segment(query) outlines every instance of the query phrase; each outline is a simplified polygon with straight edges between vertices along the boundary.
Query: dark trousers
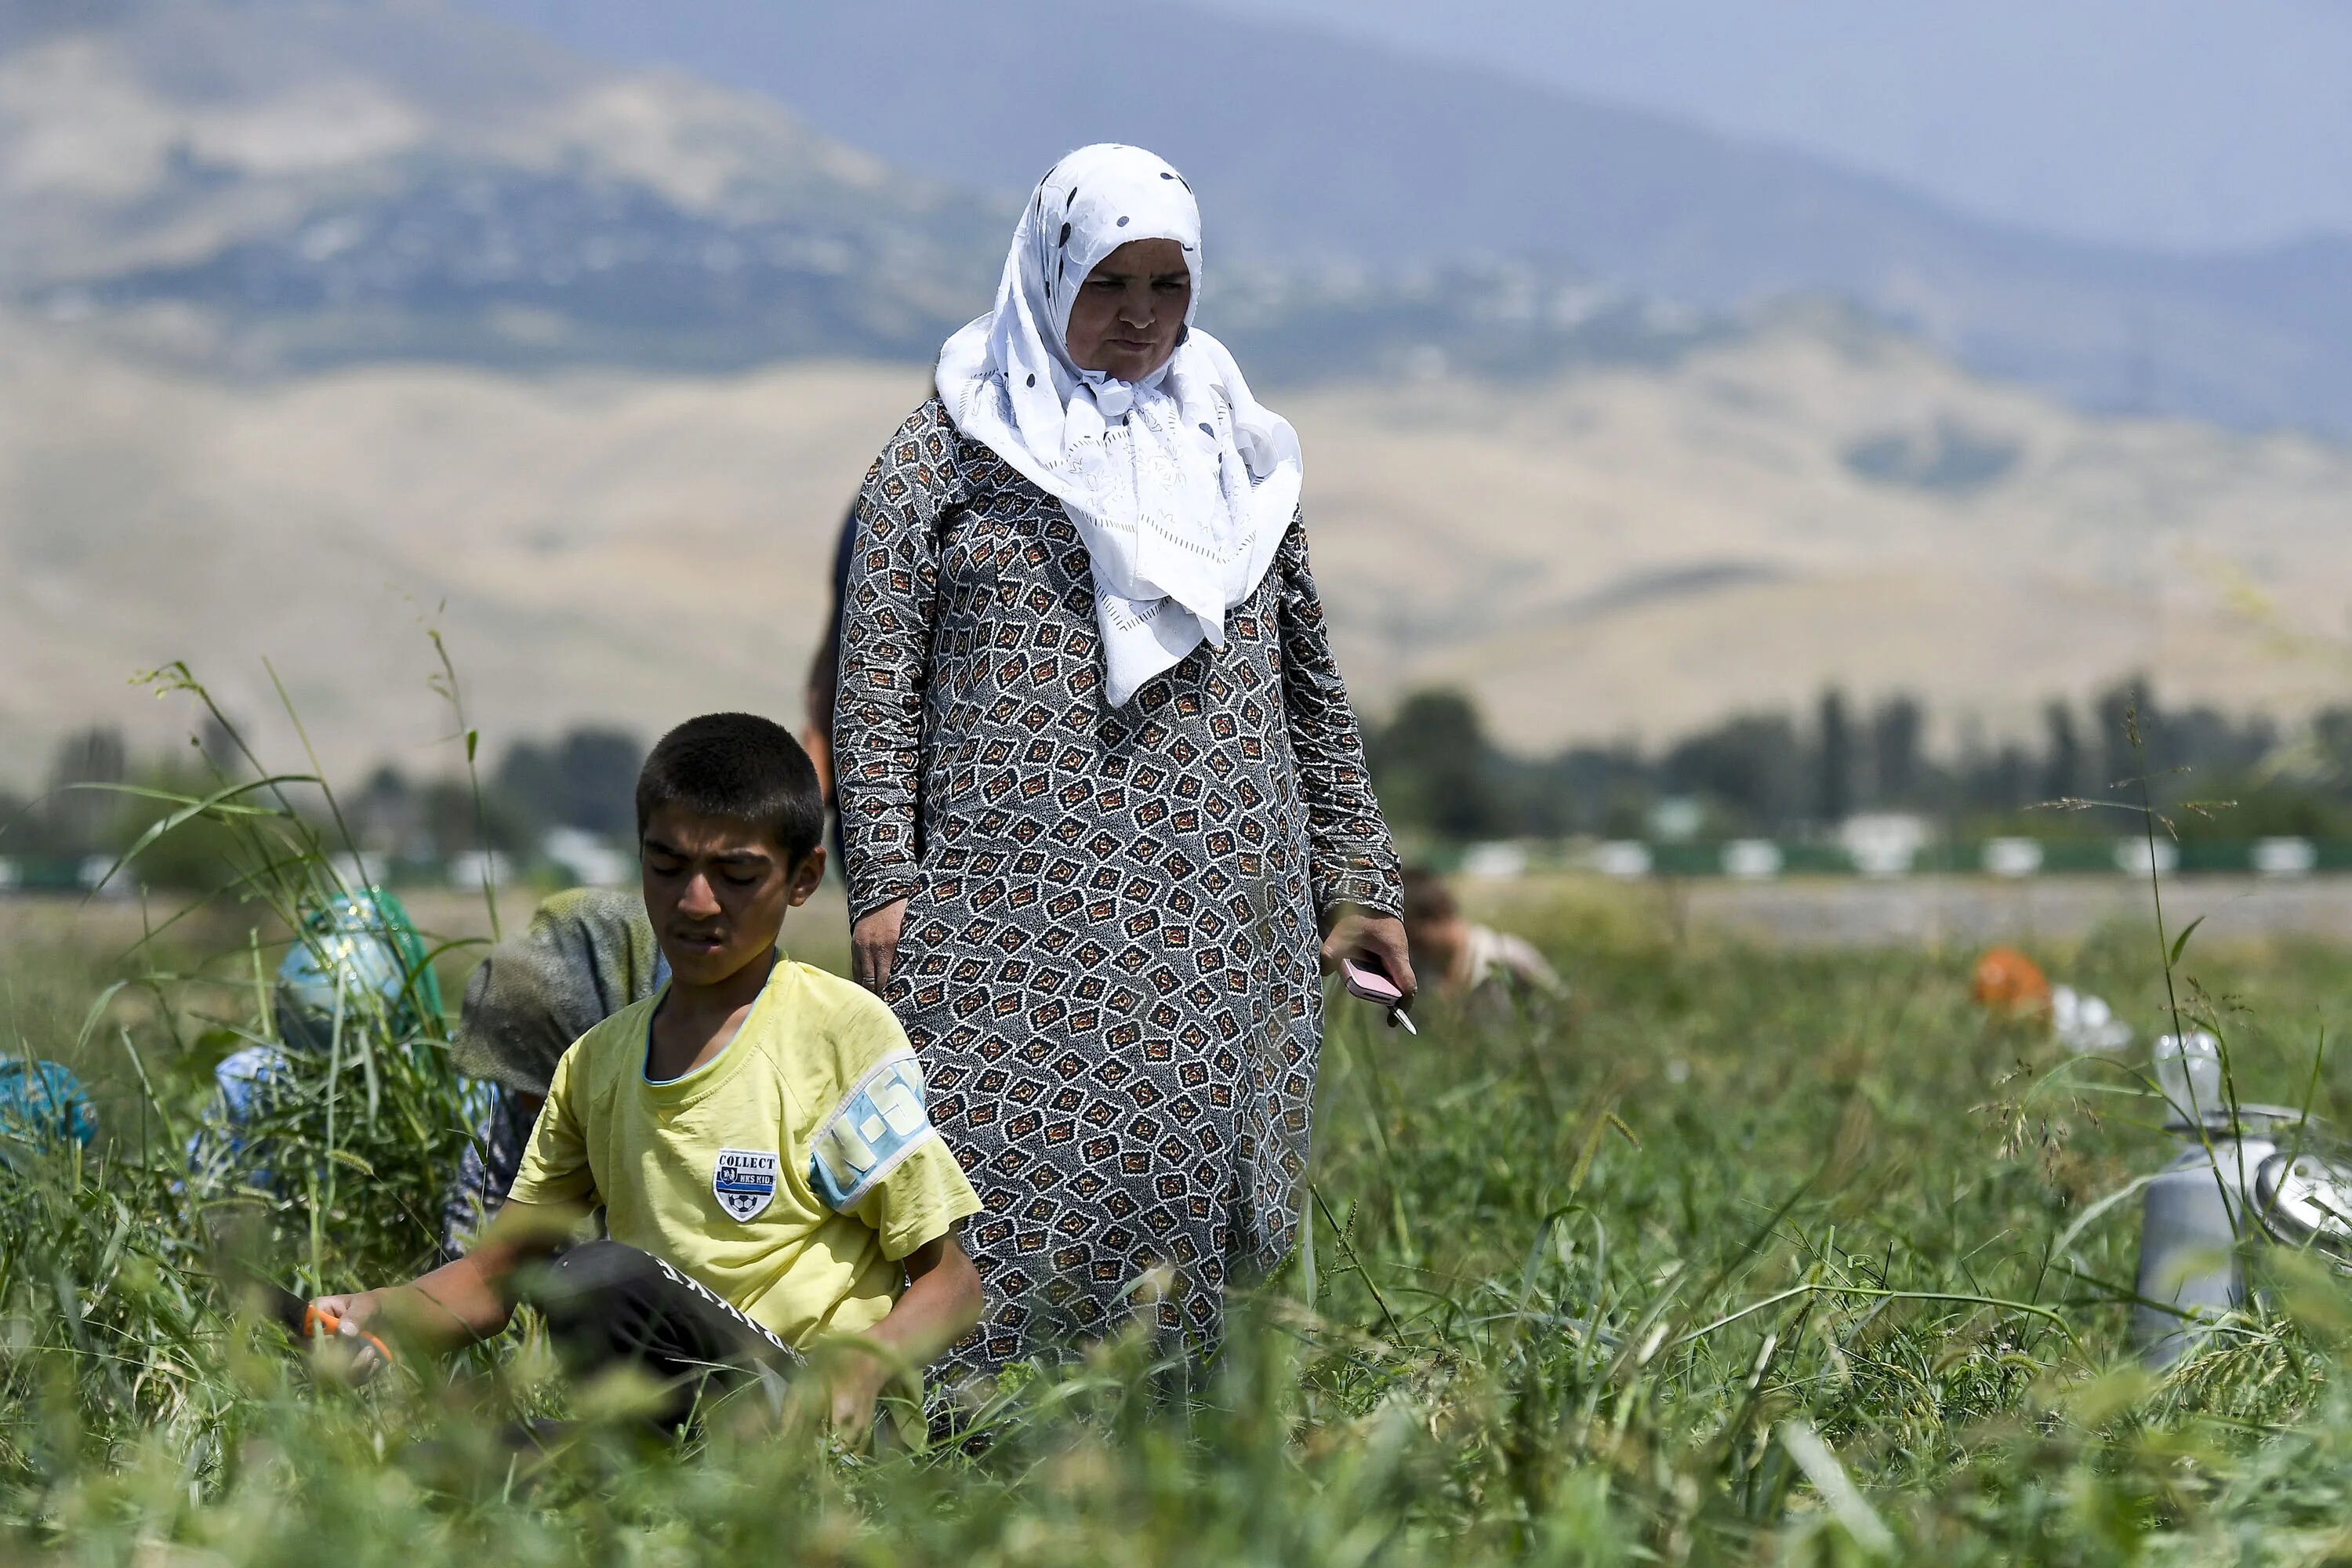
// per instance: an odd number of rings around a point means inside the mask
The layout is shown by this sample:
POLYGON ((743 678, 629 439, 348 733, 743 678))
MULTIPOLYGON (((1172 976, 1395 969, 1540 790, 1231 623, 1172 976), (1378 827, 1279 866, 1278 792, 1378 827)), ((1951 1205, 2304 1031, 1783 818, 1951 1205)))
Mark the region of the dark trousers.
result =
POLYGON ((788 1344, 715 1294, 652 1254, 604 1239, 572 1248, 532 1274, 522 1298, 543 1314, 559 1353, 576 1377, 587 1378, 625 1363, 646 1373, 662 1389, 661 1402, 648 1418, 663 1427, 680 1428, 714 1397, 756 1383, 780 1392, 782 1376, 802 1359, 788 1344))

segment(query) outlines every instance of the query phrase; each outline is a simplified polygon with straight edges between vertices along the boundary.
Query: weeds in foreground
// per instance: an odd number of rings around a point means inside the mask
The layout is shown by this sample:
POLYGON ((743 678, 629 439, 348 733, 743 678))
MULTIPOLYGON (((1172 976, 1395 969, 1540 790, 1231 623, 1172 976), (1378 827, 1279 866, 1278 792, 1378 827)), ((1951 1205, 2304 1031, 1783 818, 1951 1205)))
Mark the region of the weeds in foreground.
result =
MULTIPOLYGON (((0 1525, 12 1554, 102 1562, 727 1561, 1039 1563, 2329 1562, 2352 1550, 2344 1506, 2352 1402, 2339 1367, 2352 1302, 2308 1256, 2268 1256, 2264 1300, 2166 1378, 2142 1372, 2123 1348, 2136 1211, 2124 1189, 2165 1156, 2155 1108, 2129 1074, 2067 1062, 2035 1034, 1985 1024, 1964 999, 1966 956, 1894 951, 1798 956, 1673 936, 1622 913, 1563 904, 1544 938, 1580 987, 1576 1006, 1498 1020, 1428 1014, 1418 1043, 1339 1011, 1326 1053, 1313 1198, 1297 1256, 1250 1295, 1211 1374, 1183 1397, 1132 1342, 1012 1378, 961 1407, 961 1442, 851 1456, 797 1417, 730 1413, 689 1444, 650 1447, 612 1424, 541 1455, 507 1440, 517 1417, 579 1406, 530 1336, 355 1393, 312 1382, 296 1346, 238 1310, 217 1239, 233 1215, 255 1264, 291 1282, 341 1285, 407 1273, 438 1243, 436 1184, 467 1136, 428 1009, 353 1009, 268 1127, 269 1185, 188 1179, 182 1152, 221 1051, 277 1037, 261 976, 330 885, 321 839, 290 806, 246 789, 198 813, 247 833, 254 938, 199 952, 173 927, 142 947, 131 979, 86 954, 74 984, 95 1003, 69 1039, 51 1006, 21 1014, 10 1050, 68 1058, 99 1086, 110 1130, 93 1150, 11 1144, 0 1183, 0 1525)), ((2310 1048, 2332 1003, 2335 954, 2284 949, 2202 959, 2179 1005, 2228 1030, 2236 1088, 2342 1117, 2352 1085, 2310 1048)), ((2114 931, 2071 954, 2072 973, 2147 1025, 2168 1013, 2140 931, 2114 931)))

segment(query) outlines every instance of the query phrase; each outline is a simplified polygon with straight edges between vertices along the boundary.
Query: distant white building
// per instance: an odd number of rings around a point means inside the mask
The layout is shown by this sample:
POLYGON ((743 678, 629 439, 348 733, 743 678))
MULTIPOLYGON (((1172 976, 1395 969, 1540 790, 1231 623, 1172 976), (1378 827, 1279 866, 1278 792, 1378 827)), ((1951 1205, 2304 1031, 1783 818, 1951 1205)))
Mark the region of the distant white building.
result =
POLYGON ((510 858, 501 851, 465 850, 450 858, 446 876, 452 887, 478 890, 486 882, 494 889, 512 880, 513 869, 510 858))
POLYGON ((1838 839, 1857 871, 1871 877, 1895 877, 1906 875, 1931 836, 1926 819, 1913 814, 1886 812, 1854 815, 1839 826, 1838 839))
POLYGON ((1610 878, 1630 880, 1646 878, 1653 869, 1653 857, 1647 845, 1638 840, 1611 840, 1595 845, 1588 856, 1588 864, 1592 871, 1610 878))
POLYGON ((541 842, 541 853, 575 885, 588 887, 619 887, 636 880, 638 863, 603 837, 568 826, 551 830, 541 842))
POLYGON ((1703 825, 1705 813, 1701 801, 1689 796, 1664 796, 1655 801, 1648 813, 1651 836, 1664 842, 1679 843, 1695 837, 1703 825))
POLYGON ((2317 868, 2317 847, 2311 839, 2300 837, 2279 837, 2258 839, 2252 848, 2251 864, 2254 872, 2266 877, 2287 878, 2308 876, 2317 868))
POLYGON ((1769 840, 1752 838, 1729 841, 1724 847, 1721 865, 1725 874, 1734 879, 1761 880, 1777 877, 1782 868, 1783 856, 1779 847, 1769 840))
POLYGON ((2168 837, 2149 839, 2144 836, 2118 839, 2115 850, 2115 863, 2123 871, 2141 876, 2171 874, 2178 868, 2179 858, 2179 847, 2168 837))
POLYGON ((2032 877, 2041 870, 2045 854, 2040 842, 2030 837, 1998 837, 1986 842, 1981 850, 1982 869, 1992 876, 2013 879, 2032 877))

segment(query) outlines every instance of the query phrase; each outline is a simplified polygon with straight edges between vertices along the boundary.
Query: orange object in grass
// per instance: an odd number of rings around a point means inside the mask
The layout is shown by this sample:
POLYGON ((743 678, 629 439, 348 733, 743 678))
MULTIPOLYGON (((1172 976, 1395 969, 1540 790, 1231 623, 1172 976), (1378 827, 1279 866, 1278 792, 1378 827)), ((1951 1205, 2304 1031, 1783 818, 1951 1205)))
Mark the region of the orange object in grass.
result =
POLYGON ((2005 1016, 2019 1017, 2046 1015, 2051 1008, 2051 985, 2046 976, 2033 961, 2013 947, 1999 946, 1988 950, 1979 960, 1973 972, 1971 992, 1974 1000, 1990 1011, 2005 1016))
MULTIPOLYGON (((304 1303, 300 1332, 304 1338, 333 1338, 341 1334, 341 1321, 338 1315, 310 1303, 304 1303)), ((373 1349, 387 1365, 394 1363, 394 1357, 383 1341, 362 1330, 357 1336, 373 1349)))

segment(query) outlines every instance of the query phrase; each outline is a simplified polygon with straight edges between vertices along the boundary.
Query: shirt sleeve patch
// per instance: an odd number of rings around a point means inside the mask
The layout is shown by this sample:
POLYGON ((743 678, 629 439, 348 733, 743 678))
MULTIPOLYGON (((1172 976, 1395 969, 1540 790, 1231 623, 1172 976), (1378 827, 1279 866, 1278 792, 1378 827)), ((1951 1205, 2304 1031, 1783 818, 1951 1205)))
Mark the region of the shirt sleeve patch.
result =
POLYGON ((928 1118, 920 1066, 911 1051, 878 1065, 845 1097, 813 1138, 809 1176, 815 1192, 834 1211, 847 1212, 921 1142, 937 1135, 928 1118))

